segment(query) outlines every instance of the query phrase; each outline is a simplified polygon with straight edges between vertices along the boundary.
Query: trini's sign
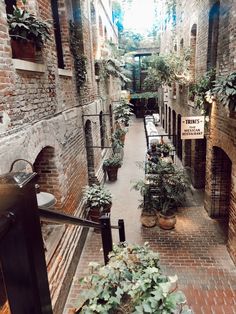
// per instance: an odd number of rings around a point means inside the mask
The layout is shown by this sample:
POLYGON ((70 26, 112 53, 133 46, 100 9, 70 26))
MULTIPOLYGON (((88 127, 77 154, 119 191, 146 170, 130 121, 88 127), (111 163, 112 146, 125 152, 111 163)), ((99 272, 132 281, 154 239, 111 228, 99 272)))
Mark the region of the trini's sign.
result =
POLYGON ((181 117, 181 138, 182 140, 189 139, 203 139, 204 137, 204 121, 205 117, 203 116, 194 116, 190 117, 181 117))

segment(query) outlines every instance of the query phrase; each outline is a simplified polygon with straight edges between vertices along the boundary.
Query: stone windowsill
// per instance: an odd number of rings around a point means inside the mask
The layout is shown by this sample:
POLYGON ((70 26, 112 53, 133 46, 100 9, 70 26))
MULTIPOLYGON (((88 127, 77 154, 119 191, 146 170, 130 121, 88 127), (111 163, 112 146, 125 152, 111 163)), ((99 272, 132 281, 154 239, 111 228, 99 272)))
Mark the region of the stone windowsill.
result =
POLYGON ((59 76, 61 76, 72 77, 72 72, 73 71, 69 70, 58 68, 58 72, 59 76))
POLYGON ((20 70, 33 72, 37 72, 44 73, 45 71, 45 64, 41 64, 33 62, 23 60, 19 59, 12 59, 14 67, 16 70, 20 70))

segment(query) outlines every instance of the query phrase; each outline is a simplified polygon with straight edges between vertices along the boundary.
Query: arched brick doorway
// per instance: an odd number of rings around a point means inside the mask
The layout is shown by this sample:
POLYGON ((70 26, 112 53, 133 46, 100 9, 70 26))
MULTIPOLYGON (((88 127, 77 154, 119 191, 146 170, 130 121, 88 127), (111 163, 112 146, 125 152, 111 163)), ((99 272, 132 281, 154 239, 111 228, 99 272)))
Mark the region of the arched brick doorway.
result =
POLYGON ((56 205, 55 206, 56 209, 61 209, 62 207, 61 199, 61 195, 59 187, 59 174, 55 161, 55 151, 54 147, 46 146, 40 152, 35 160, 34 165, 34 171, 37 172, 38 176, 37 182, 40 186, 40 190, 46 192, 50 193, 54 195, 57 201, 56 205))
POLYGON ((232 163, 230 159, 227 155, 221 148, 214 146, 213 149, 212 164, 211 169, 212 173, 211 188, 211 216, 216 217, 229 217, 229 210, 231 191, 231 179, 232 163))

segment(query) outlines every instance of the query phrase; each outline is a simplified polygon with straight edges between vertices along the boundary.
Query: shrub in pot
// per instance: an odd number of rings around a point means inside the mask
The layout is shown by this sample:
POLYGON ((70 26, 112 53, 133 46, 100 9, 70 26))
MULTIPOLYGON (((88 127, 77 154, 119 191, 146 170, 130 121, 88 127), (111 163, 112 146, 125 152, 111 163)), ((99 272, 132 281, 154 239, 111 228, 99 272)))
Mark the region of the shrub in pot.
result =
POLYGON ((93 185, 85 187, 84 192, 83 198, 89 211, 89 215, 91 220, 98 222, 99 221, 99 217, 105 212, 109 212, 111 207, 112 201, 112 196, 110 192, 101 185, 99 185, 93 184, 93 185))
POLYGON ((112 138, 116 140, 119 140, 122 145, 124 145, 125 137, 126 134, 128 130, 126 129, 128 128, 117 128, 112 135, 112 138))
POLYGON ((132 114, 129 105, 125 100, 121 100, 121 103, 120 103, 113 109, 114 117, 116 121, 118 124, 122 124, 126 126, 130 125, 129 124, 130 118, 132 114))
POLYGON ((84 290, 78 301, 79 306, 75 312, 83 314, 96 313, 110 313, 119 314, 124 313, 128 314, 135 313, 161 313, 169 314, 173 313, 178 314, 193 314, 186 303, 186 299, 183 293, 177 289, 177 276, 167 276, 162 273, 160 266, 158 253, 152 252, 147 245, 142 246, 134 245, 121 245, 115 246, 109 257, 109 263, 105 266, 101 266, 96 263, 90 263, 92 270, 92 274, 82 280, 84 290))
POLYGON ((122 161, 119 155, 114 155, 109 158, 104 160, 103 165, 104 168, 108 175, 109 182, 110 181, 115 181, 117 180, 117 176, 118 170, 121 166, 122 165, 122 161))
POLYGON ((185 193, 188 189, 190 185, 189 181, 184 169, 178 167, 172 163, 164 162, 166 161, 159 160, 157 164, 151 164, 151 170, 146 176, 150 185, 153 186, 153 194, 154 196, 160 211, 158 215, 158 220, 160 227, 166 229, 170 229, 174 227, 174 225, 168 223, 170 219, 174 222, 176 222, 175 214, 177 210, 178 206, 182 204, 185 199, 185 193), (166 225, 162 225, 162 220, 166 221, 166 225))
MULTIPOLYGON (((26 9, 13 6, 14 9, 12 14, 7 14, 7 20, 9 28, 9 34, 11 38, 11 42, 12 48, 13 58, 19 58, 28 60, 32 60, 35 56, 36 49, 41 49, 46 41, 51 40, 50 35, 50 24, 44 21, 37 17, 33 14, 29 13, 26 9)), ((22 1, 25 6, 26 1, 22 1)))

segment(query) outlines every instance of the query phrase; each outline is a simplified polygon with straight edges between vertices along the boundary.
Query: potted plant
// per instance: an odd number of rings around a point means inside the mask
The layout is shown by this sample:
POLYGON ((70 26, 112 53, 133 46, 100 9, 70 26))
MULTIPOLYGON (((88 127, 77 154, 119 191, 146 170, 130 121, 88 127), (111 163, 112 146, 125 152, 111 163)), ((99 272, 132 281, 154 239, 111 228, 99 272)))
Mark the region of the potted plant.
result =
POLYGON ((184 169, 178 167, 172 163, 169 163, 161 160, 156 164, 152 164, 152 172, 146 175, 148 179, 153 188, 153 194, 158 205, 159 209, 158 218, 158 222, 161 228, 166 229, 171 229, 175 226, 176 220, 176 212, 178 207, 182 204, 185 199, 185 193, 189 187, 189 181, 185 173, 184 169))
MULTIPOLYGON (((34 15, 30 13, 24 8, 23 9, 16 6, 14 6, 14 10, 12 14, 7 14, 7 20, 9 27, 9 34, 11 38, 11 42, 13 58, 18 58, 28 60, 34 60, 35 54, 36 49, 41 49, 46 41, 46 40, 50 40, 50 25, 46 22, 42 20, 34 15)), ((23 0, 21 2, 25 5, 27 1, 23 0)))
POLYGON ((114 155, 109 158, 104 160, 103 165, 104 168, 108 175, 109 181, 115 181, 117 180, 117 176, 118 170, 121 166, 122 165, 122 161, 119 155, 114 155))
POLYGON ((91 271, 90 275, 82 279, 82 292, 77 303, 78 307, 74 311, 74 313, 112 313, 116 314, 125 313, 129 314, 134 313, 159 313, 192 314, 192 312, 186 303, 185 295, 177 289, 177 276, 167 276, 162 273, 159 260, 159 254, 154 252, 146 245, 142 246, 121 244, 123 245, 115 246, 110 254, 110 258, 108 264, 104 266, 100 266, 99 264, 94 262, 90 263, 91 271))
POLYGON ((153 197, 153 187, 148 181, 144 179, 144 180, 141 179, 134 184, 132 188, 140 192, 142 198, 140 200, 139 208, 140 208, 142 212, 141 213, 140 220, 142 225, 149 228, 155 226, 157 222, 157 214, 158 204, 156 201, 155 197, 153 197))
POLYGON ((90 219, 96 222, 99 222, 99 218, 103 212, 110 212, 110 210, 112 202, 112 196, 110 192, 111 191, 106 190, 102 185, 98 185, 94 184, 93 185, 85 187, 84 192, 83 198, 89 211, 89 215, 90 219))

